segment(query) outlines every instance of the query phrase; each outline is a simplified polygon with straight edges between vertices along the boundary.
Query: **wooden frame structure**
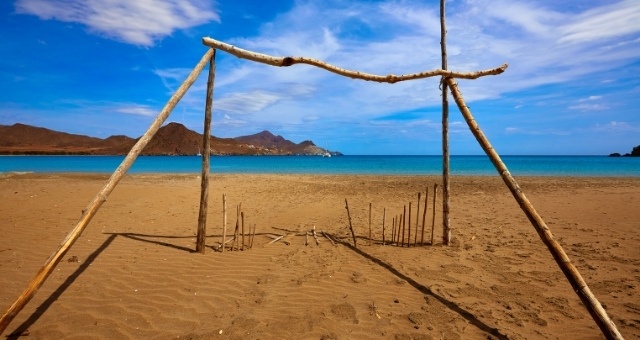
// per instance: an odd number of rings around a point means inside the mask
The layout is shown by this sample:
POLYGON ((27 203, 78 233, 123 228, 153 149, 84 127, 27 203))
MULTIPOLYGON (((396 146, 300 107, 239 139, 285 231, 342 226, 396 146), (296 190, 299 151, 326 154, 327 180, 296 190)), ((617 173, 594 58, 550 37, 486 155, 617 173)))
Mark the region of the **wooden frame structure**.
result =
MULTIPOLYGON (((378 75, 344 69, 319 60, 305 57, 276 57, 243 49, 208 37, 202 39, 203 44, 209 48, 185 80, 170 99, 141 138, 132 148, 104 186, 87 206, 76 225, 51 255, 24 291, 0 318, 0 333, 2 333, 13 319, 31 299, 73 244, 78 239, 93 217, 145 147, 157 132, 180 100, 195 81, 208 62, 209 63, 203 139, 201 197, 197 233, 196 252, 204 253, 205 249, 210 163, 210 139, 211 117, 216 50, 221 50, 241 58, 274 66, 285 67, 300 64, 312 65, 343 76, 362 80, 389 83, 440 76, 441 80, 443 111, 443 244, 448 245, 451 235, 449 223, 449 165, 448 142, 448 88, 452 94, 459 109, 473 134, 491 161, 523 211, 552 255, 554 259, 602 332, 607 339, 624 339, 561 246, 554 238, 550 230, 526 197, 476 122, 464 100, 455 79, 476 79, 483 76, 500 74, 506 70, 507 64, 491 69, 473 72, 455 72, 447 69, 446 50, 445 0, 440 0, 442 68, 428 71, 403 75, 378 75)), ((350 227, 355 247, 356 240, 349 215, 350 227)), ((226 235, 226 214, 225 212, 224 231, 226 235)), ((345 205, 348 213, 348 203, 345 199, 345 205)), ((223 250, 225 241, 223 236, 223 250)))

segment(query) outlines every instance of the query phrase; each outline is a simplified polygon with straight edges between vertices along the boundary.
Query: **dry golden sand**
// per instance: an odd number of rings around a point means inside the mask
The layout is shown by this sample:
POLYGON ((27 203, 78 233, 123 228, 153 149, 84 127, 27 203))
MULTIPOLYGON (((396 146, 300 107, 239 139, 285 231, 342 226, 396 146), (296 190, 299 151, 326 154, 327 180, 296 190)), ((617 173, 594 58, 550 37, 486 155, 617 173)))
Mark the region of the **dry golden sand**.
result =
MULTIPOLYGON (((504 185, 498 177, 452 177, 451 221, 455 245, 406 248, 380 245, 382 208, 387 207, 387 226, 409 201, 417 202, 417 192, 440 181, 439 177, 255 175, 214 175, 212 179, 206 255, 193 253, 198 212, 200 180, 197 175, 138 175, 125 177, 79 239, 32 300, 1 335, 19 332, 31 339, 211 339, 475 339, 498 338, 523 339, 601 339, 601 333, 504 185), (220 253, 213 250, 221 238, 222 192, 228 194, 229 230, 235 225, 235 206, 242 201, 246 224, 258 226, 253 250, 220 253), (343 244, 332 246, 326 238, 305 247, 305 237, 296 235, 315 226, 350 242, 344 199, 348 199, 359 243, 358 251, 343 244), (367 245, 369 203, 373 205, 375 245, 367 245), (290 234, 284 242, 269 244, 268 234, 290 234)), ((640 338, 640 178, 544 178, 518 178, 520 185, 627 339, 640 338)), ((107 181, 103 175, 6 175, 0 178, 0 310, 4 313, 75 224, 82 210, 107 181)), ((438 203, 436 241, 441 239, 441 207, 438 203)), ((426 224, 431 231, 431 203, 426 224)))

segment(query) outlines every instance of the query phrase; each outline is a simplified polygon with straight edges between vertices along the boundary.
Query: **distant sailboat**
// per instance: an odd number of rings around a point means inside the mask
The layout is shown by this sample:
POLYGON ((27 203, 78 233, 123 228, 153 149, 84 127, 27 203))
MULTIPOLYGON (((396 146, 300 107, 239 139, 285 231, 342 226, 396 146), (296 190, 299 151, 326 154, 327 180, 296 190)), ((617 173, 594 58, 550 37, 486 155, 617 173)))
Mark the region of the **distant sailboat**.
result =
POLYGON ((325 140, 325 148, 323 154, 322 152, 322 157, 331 157, 331 153, 329 151, 327 146, 327 142, 325 140))

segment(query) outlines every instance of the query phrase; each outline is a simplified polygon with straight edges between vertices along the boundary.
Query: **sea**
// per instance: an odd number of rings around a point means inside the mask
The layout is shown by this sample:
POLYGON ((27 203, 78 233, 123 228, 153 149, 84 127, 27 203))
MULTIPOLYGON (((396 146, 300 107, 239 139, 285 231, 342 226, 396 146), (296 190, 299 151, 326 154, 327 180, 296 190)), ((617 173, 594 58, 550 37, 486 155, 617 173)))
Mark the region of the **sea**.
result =
MULTIPOLYGON (((329 157, 313 156, 211 156, 211 172, 225 174, 351 174, 374 175, 442 175, 442 155, 408 156, 370 156, 345 155, 329 157)), ((520 156, 509 155, 500 157, 514 176, 573 176, 596 177, 640 177, 640 157, 574 156, 520 156)), ((123 162, 124 156, 83 156, 15 155, 13 156, 0 156, 0 173, 89 173, 110 174, 123 162)), ((128 173, 143 174, 164 174, 169 173, 196 174, 201 172, 202 156, 139 156, 128 173)), ((450 159, 450 175, 464 175, 487 176, 498 174, 488 157, 483 155, 452 155, 450 159)))

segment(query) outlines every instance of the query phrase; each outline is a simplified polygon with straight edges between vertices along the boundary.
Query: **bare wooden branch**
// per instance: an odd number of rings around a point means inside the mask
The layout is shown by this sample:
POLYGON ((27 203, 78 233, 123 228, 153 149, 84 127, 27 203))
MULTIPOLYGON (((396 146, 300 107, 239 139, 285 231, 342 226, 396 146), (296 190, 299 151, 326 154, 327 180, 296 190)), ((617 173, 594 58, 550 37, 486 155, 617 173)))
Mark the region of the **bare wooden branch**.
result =
POLYGON ((253 224, 252 233, 252 234, 250 238, 250 248, 252 248, 253 247, 254 237, 255 239, 256 224, 253 224))
POLYGON ((277 237, 265 245, 269 245, 278 241, 284 238, 284 235, 280 235, 282 236, 277 237))
POLYGON ((348 203, 347 199, 345 197, 345 205, 347 212, 348 216, 349 226, 352 236, 354 244, 354 248, 355 246, 357 249, 356 238, 352 224, 348 203))
POLYGON ((205 109, 203 135, 202 170, 201 177, 201 192, 196 245, 196 252, 205 254, 206 236, 206 227, 208 206, 209 194, 210 155, 211 116, 212 114, 213 86, 215 75, 215 49, 209 61, 209 69, 205 105, 205 109))
POLYGON ((409 202, 408 217, 408 232, 407 243, 407 247, 410 247, 411 245, 411 231, 412 227, 411 222, 411 210, 412 204, 413 203, 409 202))
POLYGON ((320 232, 331 242, 333 246, 336 246, 336 244, 334 240, 329 236, 329 234, 324 231, 320 232))
POLYGON ((418 231, 419 227, 419 216, 420 208, 421 194, 419 191, 418 196, 418 201, 416 205, 416 223, 414 239, 414 246, 416 246, 417 242, 418 231))
POLYGON ((308 246, 309 243, 308 238, 309 232, 305 232, 305 246, 308 246))
POLYGON ((382 244, 385 245, 385 226, 386 212, 386 208, 383 208, 383 212, 382 227, 382 244))
POLYGON ((372 203, 369 203, 369 217, 368 221, 369 231, 369 235, 368 244, 371 245, 372 243, 372 231, 371 222, 372 207, 372 203))
POLYGON ((29 285, 0 319, 0 335, 13 319, 33 297, 65 254, 78 238, 110 194, 132 165, 135 160, 153 137, 180 100, 195 81, 213 55, 213 49, 209 49, 204 55, 181 85, 172 96, 144 134, 132 148, 119 166, 113 173, 105 185, 84 210, 83 214, 75 226, 64 239, 58 248, 49 257, 29 285))
MULTIPOLYGON (((448 121, 449 117, 448 98, 447 84, 443 79, 441 80, 442 96, 442 137, 443 159, 443 245, 449 245, 451 233, 450 218, 450 166, 449 143, 449 125, 448 121)), ((445 4, 447 0, 440 0, 441 44, 442 69, 447 70, 446 29, 445 4)))
POLYGON ((590 289, 559 243, 554 238, 550 230, 544 221, 527 198, 501 159, 499 155, 492 146, 473 117, 461 94, 455 81, 451 78, 446 78, 447 82, 458 107, 473 134, 491 161, 506 185, 548 249, 559 267, 607 339, 619 339, 623 338, 605 310, 590 289))
POLYGON ((242 242, 241 250, 245 251, 244 250, 245 242, 245 237, 244 239, 245 234, 244 225, 244 212, 241 212, 241 244, 242 242))
POLYGON ((306 64, 318 67, 337 74, 351 78, 384 83, 394 83, 402 81, 432 77, 437 76, 446 76, 463 79, 476 79, 484 76, 502 74, 509 65, 504 64, 499 67, 491 69, 474 72, 456 72, 438 69, 403 75, 396 75, 390 74, 385 76, 344 69, 313 58, 303 57, 276 57, 260 53, 242 49, 237 47, 208 37, 202 39, 203 44, 226 52, 240 58, 254 61, 273 66, 284 67, 299 64, 306 64))
POLYGON ((434 183, 434 197, 432 211, 432 217, 431 236, 431 244, 433 247, 435 240, 434 235, 435 227, 436 207, 437 196, 438 190, 438 185, 434 183))
POLYGON ((424 204, 424 208, 422 222, 422 229, 421 242, 421 246, 424 246, 424 232, 425 228, 426 218, 428 203, 428 197, 429 189, 430 188, 426 187, 425 200, 424 204))
POLYGON ((312 229, 312 235, 315 240, 317 246, 319 246, 319 242, 315 228, 315 224, 312 229))
POLYGON ((226 194, 223 194, 222 198, 223 202, 223 235, 222 242, 223 246, 222 248, 222 252, 224 252, 225 248, 226 241, 227 221, 227 209, 226 198, 226 194))

